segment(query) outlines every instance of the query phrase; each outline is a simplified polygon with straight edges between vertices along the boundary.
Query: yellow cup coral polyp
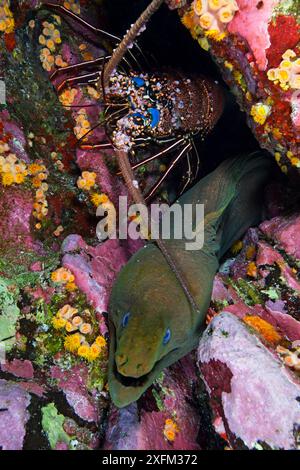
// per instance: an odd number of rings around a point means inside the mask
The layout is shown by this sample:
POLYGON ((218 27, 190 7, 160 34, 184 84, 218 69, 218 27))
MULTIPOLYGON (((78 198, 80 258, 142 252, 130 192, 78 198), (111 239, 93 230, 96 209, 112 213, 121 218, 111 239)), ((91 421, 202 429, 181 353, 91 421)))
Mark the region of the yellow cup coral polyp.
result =
POLYGON ((277 346, 276 350, 280 355, 283 360, 284 364, 290 368, 293 369, 298 372, 300 371, 300 350, 299 341, 295 341, 297 342, 292 343, 292 349, 294 350, 290 350, 286 348, 281 346, 277 346))
POLYGON ((203 13, 203 4, 202 0, 195 0, 194 3, 194 9, 195 13, 199 16, 203 13))
POLYGON ((102 336, 98 336, 95 341, 96 344, 101 348, 102 348, 106 347, 106 343, 107 345, 105 338, 102 336))
POLYGON ((66 324, 66 320, 62 318, 60 318, 56 316, 52 320, 53 327, 56 329, 60 329, 64 328, 66 324))
POLYGON ((95 172, 93 172, 83 171, 82 175, 78 178, 77 183, 78 188, 83 189, 88 191, 93 187, 95 186, 96 182, 96 178, 97 176, 95 172))
POLYGON ((66 304, 60 309, 59 310, 57 314, 60 318, 64 318, 64 319, 68 320, 74 316, 78 311, 79 310, 75 308, 68 304, 66 304))
POLYGON ((300 90, 300 58, 297 58, 296 53, 292 50, 288 49, 282 56, 283 59, 280 64, 279 67, 270 69, 268 70, 267 75, 268 79, 276 84, 279 84, 282 89, 287 90, 290 88, 296 90, 300 90))
POLYGON ((228 23, 233 19, 234 15, 234 11, 229 7, 223 7, 225 8, 221 8, 218 13, 218 19, 223 23, 228 23))
POLYGON ((70 10, 75 13, 75 14, 80 15, 81 10, 80 7, 80 3, 78 1, 74 0, 70 0, 68 1, 64 1, 63 6, 69 10, 70 10))
POLYGON ((83 323, 79 328, 81 333, 87 335, 85 334, 90 334, 92 332, 92 328, 91 324, 87 323, 83 323))
POLYGON ((90 348, 89 355, 88 359, 92 361, 96 359, 100 356, 101 352, 101 348, 95 343, 93 344, 92 344, 90 348))
POLYGON ((77 352, 79 356, 84 358, 88 359, 90 351, 90 347, 88 345, 84 345, 84 344, 80 346, 77 352))
POLYGON ((268 342, 274 345, 278 344, 282 339, 281 337, 274 327, 274 326, 269 323, 258 316, 253 316, 249 315, 244 317, 243 320, 246 324, 250 326, 254 329, 268 342))
POLYGON ((106 203, 109 201, 109 197, 105 194, 101 193, 93 193, 91 197, 91 202, 97 207, 101 204, 106 203))
POLYGON ((200 18, 199 23, 201 27, 205 30, 206 30, 210 29, 213 23, 214 18, 213 15, 207 12, 208 13, 203 14, 200 18))
POLYGON ((225 5, 226 5, 226 2, 223 0, 209 0, 208 3, 210 9, 214 11, 216 11, 218 10, 225 5))
MULTIPOLYGON (((190 28, 196 28, 197 24, 205 31, 205 35, 216 40, 221 40, 225 35, 225 31, 227 24, 231 22, 239 8, 235 0, 194 0, 193 7, 194 18, 186 23, 184 20, 184 23, 190 28)), ((189 11, 185 16, 189 15, 191 18, 191 14, 189 11)))
POLYGON ((16 155, 10 152, 7 156, 3 156, 9 151, 9 147, 2 144, 0 140, 0 167, 1 181, 3 186, 10 186, 14 184, 22 184, 25 180, 25 178, 28 174, 27 166, 25 162, 18 159, 16 155))
POLYGON ((62 283, 73 282, 74 280, 75 279, 73 274, 68 270, 62 267, 51 273, 51 279, 53 282, 62 283))
POLYGON ((64 346, 67 351, 72 352, 76 352, 80 348, 81 342, 81 338, 79 334, 77 332, 76 334, 70 335, 68 335, 65 339, 64 346))
POLYGON ((10 9, 10 1, 8 0, 2 0, 0 3, 0 32, 6 33, 8 34, 13 32, 15 27, 15 24, 12 12, 10 9))
POLYGON ((271 113, 271 107, 268 105, 260 102, 252 106, 250 113, 254 120, 254 121, 260 125, 263 125, 266 121, 268 117, 271 113))
POLYGON ((175 440, 176 436, 176 435, 179 431, 179 429, 176 423, 171 419, 166 419, 164 428, 163 433, 165 437, 168 441, 172 442, 175 440))

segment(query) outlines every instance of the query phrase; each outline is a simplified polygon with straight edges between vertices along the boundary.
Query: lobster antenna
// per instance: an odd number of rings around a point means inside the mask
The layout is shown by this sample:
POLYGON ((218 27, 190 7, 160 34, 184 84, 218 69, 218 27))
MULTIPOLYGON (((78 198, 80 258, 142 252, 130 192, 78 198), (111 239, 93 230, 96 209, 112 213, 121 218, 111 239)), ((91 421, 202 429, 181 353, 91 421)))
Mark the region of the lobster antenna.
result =
MULTIPOLYGON (((158 9, 165 0, 152 0, 148 7, 144 11, 124 37, 117 48, 112 55, 109 61, 103 70, 101 81, 102 88, 105 97, 105 88, 108 86, 110 77, 120 63, 127 51, 143 28, 147 23, 151 17, 158 9)), ((137 184, 136 183, 127 152, 121 150, 117 150, 116 153, 119 167, 129 192, 135 204, 141 204, 147 207, 145 200, 137 184)), ((182 288, 190 304, 194 311, 198 311, 198 307, 193 296, 190 291, 183 274, 170 253, 164 241, 160 238, 157 238, 156 243, 182 288)))
MULTIPOLYGON (((130 164, 127 152, 119 150, 117 150, 116 154, 120 170, 124 179, 130 194, 135 204, 141 204, 147 207, 145 200, 138 186, 134 177, 133 171, 130 164)), ((164 241, 160 237, 155 241, 158 247, 162 253, 172 271, 177 279, 187 298, 194 311, 198 311, 199 309, 192 294, 191 293, 183 274, 175 261, 169 251, 164 241)))
POLYGON ((128 49, 132 44, 142 29, 147 23, 151 17, 158 9, 165 0, 152 0, 148 7, 144 11, 126 34, 112 55, 112 56, 107 64, 104 68, 103 77, 103 83, 105 88, 108 84, 110 77, 121 61, 126 53, 128 49))

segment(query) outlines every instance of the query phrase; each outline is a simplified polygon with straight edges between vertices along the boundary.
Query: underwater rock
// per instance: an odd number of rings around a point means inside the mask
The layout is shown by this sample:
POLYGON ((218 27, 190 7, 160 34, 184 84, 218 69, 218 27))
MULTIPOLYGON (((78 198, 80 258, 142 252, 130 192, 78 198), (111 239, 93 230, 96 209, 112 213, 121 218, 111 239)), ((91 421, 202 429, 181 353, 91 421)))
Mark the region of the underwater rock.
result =
POLYGON ((24 247, 28 252, 43 253, 43 248, 41 243, 32 236, 31 229, 31 220, 32 208, 34 201, 32 196, 29 191, 23 190, 17 187, 11 187, 4 190, 0 189, 0 226, 1 236, 0 249, 8 259, 13 259, 17 252, 21 257, 21 253, 24 252, 24 247))
POLYGON ((204 50, 209 51, 222 72, 223 77, 236 97, 241 109, 246 112, 249 125, 261 146, 272 152, 283 173, 299 173, 300 163, 300 98, 299 51, 300 33, 298 0, 266 0, 259 2, 255 0, 242 0, 219 2, 200 2, 196 0, 190 0, 186 6, 178 11, 183 23, 204 50))
POLYGON ((291 375, 278 359, 272 355, 251 330, 237 318, 225 310, 213 320, 201 339, 198 352, 199 367, 211 398, 211 404, 217 418, 221 416, 229 443, 235 449, 273 448, 278 449, 297 449, 297 435, 299 431, 300 419, 299 399, 300 395, 300 381, 291 375))
POLYGON ((1 411, 0 428, 0 449, 5 450, 22 450, 24 438, 26 433, 25 428, 26 424, 29 418, 29 414, 27 408, 30 403, 30 395, 16 384, 0 379, 0 407, 1 411))
POLYGON ((298 216, 284 214, 271 203, 271 214, 276 216, 262 223, 258 229, 250 229, 242 241, 238 243, 240 251, 234 260, 230 260, 228 268, 217 275, 214 282, 212 303, 207 316, 209 325, 200 343, 199 353, 200 369, 211 397, 211 404, 214 411, 214 424, 222 421, 225 431, 219 426, 215 425, 216 431, 225 436, 231 448, 279 448, 292 449, 298 445, 300 424, 295 397, 299 397, 299 390, 300 290, 298 260, 298 216), (270 384, 276 392, 269 390, 270 384))
POLYGON ((265 303, 265 308, 269 315, 264 315, 265 320, 266 319, 275 326, 281 329, 281 330, 291 341, 295 341, 299 340, 300 336, 300 322, 288 314, 285 302, 280 300, 275 302, 269 301, 265 303))
POLYGON ((275 242, 289 255, 297 259, 300 259, 300 216, 296 215, 288 218, 279 216, 265 222, 260 225, 260 229, 267 237, 271 239, 275 242))
POLYGON ((32 379, 34 375, 34 370, 32 364, 29 360, 25 360, 23 361, 18 359, 14 359, 10 362, 6 362, 6 363, 0 366, 2 371, 5 372, 12 374, 17 377, 23 378, 26 379, 32 379))
POLYGON ((84 420, 88 422, 98 422, 99 417, 96 397, 94 397, 88 392, 87 385, 88 373, 87 368, 84 366, 76 366, 69 370, 62 370, 56 366, 51 367, 51 378, 57 380, 58 387, 63 391, 69 404, 71 405, 77 415, 84 420))
MULTIPOLYGON (((26 438, 34 446, 42 425, 51 449, 72 449, 72 438, 90 449, 99 446, 99 429, 105 428, 106 384, 106 340, 100 336, 101 358, 93 361, 73 350, 65 350, 71 336, 59 322, 58 312, 71 305, 81 315, 92 306, 98 314, 97 319, 91 307, 89 314, 94 329, 89 348, 99 332, 106 335, 106 324, 102 312, 106 311, 111 287, 117 273, 139 246, 139 242, 121 242, 112 240, 99 244, 95 237, 97 203, 117 203, 119 195, 126 195, 126 190, 116 171, 111 151, 78 150, 79 141, 85 133, 98 123, 102 111, 97 90, 91 87, 72 88, 57 94, 48 77, 55 68, 101 56, 101 50, 87 44, 83 38, 72 33, 66 24, 45 10, 26 14, 27 9, 37 9, 42 2, 35 0, 5 1, 7 17, 6 30, 0 33, 0 75, 7 76, 7 103, 0 115, 1 198, 0 207, 1 222, 1 274, 9 274, 10 281, 1 295, 13 314, 6 319, 11 347, 9 362, 1 367, 1 379, 11 373, 22 380, 16 383, 0 379, 0 408, 9 410, 0 412, 0 446, 4 449, 19 449, 23 448, 30 396, 41 419, 37 428, 28 426, 26 438), (56 282, 54 274, 73 278, 68 282, 56 282), (2 265, 8 255, 13 263, 8 268, 2 265), (51 45, 51 31, 55 32, 56 43, 51 45), (20 252, 30 256, 21 259, 20 252), (9 5, 15 18, 10 15, 9 5)), ((241 324, 241 336, 246 335, 250 350, 255 339, 270 356, 264 364, 272 366, 266 377, 271 376, 280 393, 287 389, 286 403, 290 406, 276 442, 269 425, 259 430, 270 445, 294 446, 292 436, 287 436, 293 415, 297 418, 291 390, 295 385, 291 377, 296 374, 297 346, 294 342, 299 339, 299 293, 296 267, 277 250, 276 243, 293 258, 298 258, 297 233, 298 219, 282 219, 261 225, 261 229, 271 240, 269 249, 258 230, 250 231, 240 254, 229 268, 231 274, 223 272, 216 277, 213 295, 212 311, 214 316, 228 304, 227 311, 261 329, 256 338, 241 324), (277 345, 278 337, 284 337, 287 343, 277 345)), ((290 2, 285 11, 277 9, 273 25, 268 19, 283 2, 267 1, 257 12, 254 3, 238 0, 238 9, 226 31, 226 14, 218 25, 229 35, 215 39, 212 33, 197 38, 202 46, 208 46, 244 109, 261 144, 272 150, 282 167, 299 166, 297 133, 300 117, 299 99, 284 82, 284 74, 278 69, 288 48, 297 51, 298 32, 289 9, 296 2, 290 2), (271 79, 270 66, 281 73, 279 83, 271 79), (243 39, 239 36, 245 23, 249 26, 243 39)), ((166 371, 138 403, 122 410, 112 408, 104 448, 120 449, 194 450, 200 447, 196 436, 203 430, 196 393, 199 378, 191 355, 166 371)), ((234 405, 229 399, 230 431, 226 430, 231 446, 235 446, 231 433, 241 432, 234 418, 234 405)), ((91 16, 86 2, 67 2, 74 13, 91 16)), ((186 14, 185 6, 194 2, 182 0, 168 0, 170 8, 180 8, 180 14, 186 14)), ((102 142, 105 128, 99 126, 90 138, 92 143, 102 142)), ((249 446, 256 438, 246 426, 242 439, 249 446)), ((289 59, 293 68, 298 58, 292 54, 289 59)), ((220 374, 230 375, 219 363, 220 374)), ((279 216, 272 196, 274 216, 279 216)), ((218 431, 224 432, 219 418, 218 431)))
MULTIPOLYGON (((109 297, 112 286, 117 274, 130 257, 141 245, 141 241, 127 241, 123 245, 121 240, 107 240, 105 243, 99 244, 94 247, 86 244, 82 238, 77 235, 71 235, 63 242, 62 249, 64 254, 63 259, 63 265, 72 271, 75 276, 76 282, 79 288, 85 293, 90 304, 100 313, 108 311, 108 305, 109 297)), ((104 332, 107 331, 102 320, 101 324, 104 332)))
POLYGON ((276 269, 280 269, 281 276, 281 280, 290 288, 295 291, 300 292, 300 283, 297 277, 295 270, 287 264, 281 254, 271 246, 265 242, 261 241, 257 245, 257 249, 258 247, 256 264, 259 269, 260 267, 260 273, 263 277, 267 277, 270 272, 269 267, 272 266, 276 269))
POLYGON ((108 428, 103 449, 128 450, 138 449, 143 450, 194 450, 201 449, 196 439, 200 428, 200 420, 196 405, 194 390, 198 381, 194 358, 194 354, 190 354, 164 372, 162 378, 157 381, 137 403, 132 403, 124 408, 118 409, 113 406, 109 415, 108 428))

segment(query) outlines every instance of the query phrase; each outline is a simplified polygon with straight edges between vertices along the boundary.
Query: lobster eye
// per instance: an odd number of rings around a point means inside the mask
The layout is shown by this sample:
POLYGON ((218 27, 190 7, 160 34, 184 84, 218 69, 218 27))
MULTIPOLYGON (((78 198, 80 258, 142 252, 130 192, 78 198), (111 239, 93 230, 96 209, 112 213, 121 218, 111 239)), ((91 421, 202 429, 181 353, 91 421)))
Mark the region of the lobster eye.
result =
POLYGON ((127 313, 123 316, 122 321, 122 326, 125 327, 128 325, 129 317, 130 317, 130 313, 127 313))
POLYGON ((171 336, 171 332, 169 328, 166 331, 166 332, 163 338, 163 345, 166 345, 170 340, 171 336))

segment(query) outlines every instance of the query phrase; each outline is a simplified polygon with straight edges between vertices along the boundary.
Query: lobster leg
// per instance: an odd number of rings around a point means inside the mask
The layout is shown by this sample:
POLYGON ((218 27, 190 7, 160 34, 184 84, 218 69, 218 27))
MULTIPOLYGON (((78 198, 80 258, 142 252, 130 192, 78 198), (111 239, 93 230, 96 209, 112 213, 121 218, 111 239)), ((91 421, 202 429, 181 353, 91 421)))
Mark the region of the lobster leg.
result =
POLYGON ((103 143, 101 144, 90 144, 82 145, 81 144, 80 149, 85 150, 96 150, 111 149, 113 148, 113 144, 111 143, 103 143))
POLYGON ((166 155, 184 142, 184 139, 180 139, 176 141, 176 142, 165 149, 152 156, 145 159, 132 166, 133 171, 134 170, 139 167, 149 163, 150 162, 156 159, 166 155))
MULTIPOLYGON (((132 170, 134 170, 142 166, 147 164, 152 161, 156 159, 166 155, 172 151, 184 142, 184 139, 180 139, 165 149, 159 152, 152 156, 140 161, 137 163, 131 166, 132 170)), ((121 172, 118 172, 117 175, 121 175, 121 172)))
POLYGON ((161 177, 150 190, 145 197, 145 201, 149 201, 161 185, 172 171, 173 169, 180 160, 191 150, 192 146, 190 142, 181 150, 181 152, 175 158, 170 165, 163 175, 161 177))
POLYGON ((189 151, 186 156, 187 160, 187 163, 188 167, 187 172, 185 176, 185 180, 183 186, 180 191, 180 195, 183 194, 183 193, 190 183, 192 181, 193 177, 192 171, 190 158, 191 158, 189 151))
POLYGON ((179 196, 183 194, 187 187, 193 182, 194 182, 197 177, 199 173, 200 167, 201 162, 200 157, 193 138, 190 138, 190 142, 192 146, 191 152, 188 152, 187 157, 187 163, 188 167, 185 175, 184 175, 182 187, 181 187, 179 192, 179 196), (195 161, 195 165, 193 164, 195 161))
POLYGON ((194 179, 196 179, 199 173, 201 161, 197 148, 195 144, 194 139, 191 140, 191 141, 193 148, 194 153, 196 157, 196 170, 194 175, 194 179))
POLYGON ((72 65, 60 68, 53 72, 50 78, 51 81, 55 80, 61 73, 65 74, 65 73, 70 71, 74 71, 76 72, 81 70, 82 69, 94 69, 102 65, 104 61, 110 58, 110 56, 104 56, 93 60, 85 61, 72 65))
POLYGON ((101 72, 94 72, 96 73, 92 73, 79 76, 71 77, 65 80, 57 87, 57 91, 60 92, 65 86, 77 84, 80 85, 85 85, 98 82, 99 78, 100 78, 101 72))

